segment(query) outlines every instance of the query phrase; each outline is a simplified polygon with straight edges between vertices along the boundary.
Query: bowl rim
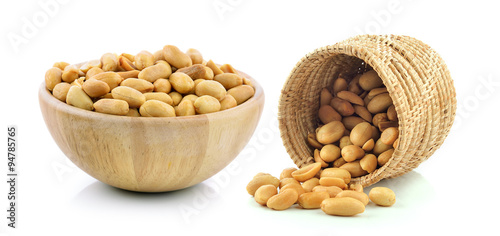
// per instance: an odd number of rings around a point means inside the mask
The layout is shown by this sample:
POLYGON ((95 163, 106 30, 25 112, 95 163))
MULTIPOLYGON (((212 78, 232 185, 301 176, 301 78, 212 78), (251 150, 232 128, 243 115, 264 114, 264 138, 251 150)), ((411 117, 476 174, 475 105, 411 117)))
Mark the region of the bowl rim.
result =
POLYGON ((157 122, 160 121, 174 121, 185 120, 198 121, 210 119, 211 120, 219 118, 227 118, 227 113, 237 113, 238 111, 247 107, 255 106, 259 104, 261 99, 265 99, 264 91, 260 84, 254 79, 246 73, 237 70, 238 73, 251 81, 255 92, 253 96, 243 103, 232 108, 207 114, 197 114, 189 116, 163 117, 139 117, 123 116, 101 113, 78 108, 61 101, 53 96, 51 92, 46 87, 45 80, 41 83, 39 91, 39 102, 45 101, 49 105, 55 107, 56 110, 61 110, 69 114, 77 116, 82 116, 98 118, 102 118, 112 122, 125 122, 136 121, 140 122, 153 121, 157 122))

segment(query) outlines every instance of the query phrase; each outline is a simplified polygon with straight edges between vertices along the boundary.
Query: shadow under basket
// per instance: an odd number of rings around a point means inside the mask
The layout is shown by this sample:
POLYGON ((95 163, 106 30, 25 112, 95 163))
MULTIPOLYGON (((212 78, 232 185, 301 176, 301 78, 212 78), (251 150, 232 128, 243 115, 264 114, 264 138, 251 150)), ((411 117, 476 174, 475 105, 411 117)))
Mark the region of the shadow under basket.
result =
POLYGON ((441 146, 449 132, 453 123, 456 111, 456 97, 454 85, 447 67, 441 57, 427 45, 420 41, 411 37, 394 35, 360 35, 333 45, 319 48, 303 57, 292 70, 282 90, 279 105, 279 127, 282 140, 287 151, 291 158, 299 168, 314 162, 313 153, 313 148, 308 145, 307 135, 314 132, 320 122, 317 115, 319 108, 319 98, 321 90, 326 87, 330 88, 341 73, 345 78, 351 78, 355 75, 371 69, 375 70, 383 81, 392 99, 398 116, 399 128, 399 144, 388 162, 371 173, 361 177, 353 178, 351 182, 369 186, 383 179, 397 177, 410 171, 426 160, 441 146))

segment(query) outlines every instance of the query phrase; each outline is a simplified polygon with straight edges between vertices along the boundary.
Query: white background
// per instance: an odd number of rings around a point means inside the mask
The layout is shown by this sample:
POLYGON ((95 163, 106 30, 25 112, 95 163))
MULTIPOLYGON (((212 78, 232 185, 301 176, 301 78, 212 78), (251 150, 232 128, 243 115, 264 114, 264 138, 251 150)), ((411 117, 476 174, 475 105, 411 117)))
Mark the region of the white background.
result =
MULTIPOLYGON (((262 1, 236 0, 161 1, 111 1, 41 0, 37 1, 4 1, 0 10, 1 79, 2 123, 1 129, 5 132, 7 125, 13 124, 18 126, 18 169, 20 173, 18 187, 18 229, 7 229, 6 212, 0 214, 0 235, 68 235, 109 234, 136 235, 147 233, 171 235, 176 234, 267 235, 271 233, 336 235, 347 232, 390 235, 451 233, 470 234, 498 234, 499 210, 497 189, 500 161, 498 150, 500 87, 498 32, 498 7, 481 1, 438 3, 431 1, 262 1), (455 82, 459 106, 455 126, 443 145, 431 158, 413 171, 401 177, 380 182, 375 186, 389 186, 396 192, 397 202, 392 208, 381 208, 370 204, 363 214, 350 218, 329 216, 318 210, 301 210, 297 208, 279 212, 258 206, 245 190, 246 183, 258 172, 268 172, 278 176, 282 168, 294 166, 282 145, 276 121, 277 107, 280 90, 291 69, 305 54, 319 47, 332 44, 361 33, 410 35, 425 42, 438 51, 447 64, 455 82), (265 90, 266 104, 261 120, 247 151, 256 155, 238 156, 228 168, 206 181, 186 190, 157 194, 133 193, 112 188, 94 179, 70 163, 56 145, 45 126, 38 105, 37 91, 45 72, 56 61, 79 62, 98 58, 105 52, 126 52, 134 54, 142 50, 156 51, 167 44, 176 45, 184 50, 191 47, 199 49, 206 58, 221 63, 229 63, 258 80, 265 90), (47 2, 56 3, 48 8, 41 6, 47 2), (16 36, 18 44, 10 41, 16 36)), ((8 203, 6 183, 0 195, 0 210, 8 203)), ((5 176, 6 160, 1 163, 1 176, 5 176)))

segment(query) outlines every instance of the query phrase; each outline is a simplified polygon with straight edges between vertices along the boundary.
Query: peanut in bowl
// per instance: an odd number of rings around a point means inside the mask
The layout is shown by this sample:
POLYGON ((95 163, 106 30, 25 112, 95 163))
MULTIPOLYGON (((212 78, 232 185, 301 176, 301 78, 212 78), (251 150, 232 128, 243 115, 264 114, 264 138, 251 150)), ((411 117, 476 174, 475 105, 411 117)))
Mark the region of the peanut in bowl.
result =
POLYGON ((238 106, 225 110, 211 113, 177 117, 135 117, 111 115, 85 110, 66 104, 53 96, 43 83, 39 90, 39 100, 41 111, 48 129, 56 143, 66 156, 81 169, 98 180, 115 187, 132 191, 147 192, 161 192, 182 189, 199 183, 213 176, 231 162, 245 146, 254 132, 262 113, 264 102, 264 94, 261 86, 249 76, 244 76, 252 82, 255 92, 254 96, 238 106))

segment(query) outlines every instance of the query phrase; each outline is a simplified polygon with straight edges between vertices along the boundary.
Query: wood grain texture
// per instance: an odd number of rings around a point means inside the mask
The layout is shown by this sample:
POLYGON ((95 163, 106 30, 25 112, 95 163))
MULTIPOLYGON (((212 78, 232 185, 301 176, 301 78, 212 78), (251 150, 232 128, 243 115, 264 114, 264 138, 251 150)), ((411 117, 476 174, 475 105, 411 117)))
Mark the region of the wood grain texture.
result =
POLYGON ((255 130, 264 107, 264 94, 260 85, 249 76, 255 88, 255 95, 243 104, 227 110, 208 114, 184 117, 159 118, 153 117, 124 117, 88 111, 71 106, 56 99, 42 84, 39 90, 39 103, 46 124, 54 140, 69 159, 85 172, 104 183, 127 190, 145 192, 163 192, 185 188, 204 181, 221 170, 231 162, 247 144, 255 130))

